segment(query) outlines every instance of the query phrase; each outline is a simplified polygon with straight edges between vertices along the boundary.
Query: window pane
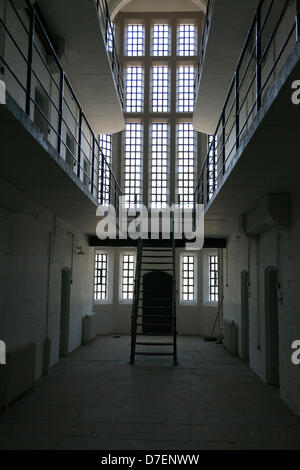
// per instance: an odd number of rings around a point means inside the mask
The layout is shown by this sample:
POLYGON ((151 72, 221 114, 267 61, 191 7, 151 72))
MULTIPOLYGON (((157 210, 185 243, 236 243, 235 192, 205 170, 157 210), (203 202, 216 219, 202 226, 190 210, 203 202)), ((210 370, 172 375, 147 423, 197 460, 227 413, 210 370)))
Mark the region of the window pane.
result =
POLYGON ((125 155, 124 180, 124 185, 125 207, 128 208, 132 207, 141 202, 142 188, 141 174, 142 166, 142 158, 143 152, 142 148, 143 142, 143 126, 139 123, 127 123, 125 129, 125 139, 124 137, 125 155))
POLYGON ((125 48, 125 55, 130 56, 144 56, 144 25, 138 24, 129 24, 127 27, 126 41, 125 48))
POLYGON ((151 204, 152 208, 165 208, 167 205, 168 172, 169 156, 169 125, 166 123, 152 123, 151 142, 151 204))
POLYGON ((187 112, 192 113, 194 109, 194 90, 195 74, 195 70, 194 66, 179 66, 177 69, 177 112, 187 112))
POLYGON ((144 103, 144 69, 140 66, 136 67, 132 66, 128 66, 126 69, 126 112, 142 112, 144 103))
POLYGON ((195 284, 194 280, 195 274, 195 256, 182 256, 182 264, 181 268, 182 272, 181 297, 183 301, 187 301, 194 302, 195 300, 195 284))
POLYGON ((209 301, 212 302, 218 302, 218 256, 216 255, 212 255, 210 256, 209 257, 209 301))
POLYGON ((193 56, 197 55, 197 27, 192 24, 182 24, 178 25, 177 34, 177 55, 182 56, 193 56))
POLYGON ((159 24, 155 24, 157 25, 153 25, 152 34, 152 55, 155 56, 166 56, 170 55, 170 33, 171 29, 170 29, 169 25, 159 24))
POLYGON ((196 139, 192 124, 183 122, 177 124, 177 186, 179 203, 181 208, 193 208, 194 196, 195 159, 195 141, 196 139))
POLYGON ((94 287, 94 300, 107 300, 107 254, 101 253, 96 253, 95 258, 95 264, 94 287))
POLYGON ((134 281, 135 259, 135 255, 123 255, 122 264, 122 300, 131 300, 133 299, 134 287, 134 281))
POLYGON ((152 70, 152 112, 169 112, 169 70, 168 66, 154 66, 152 70))

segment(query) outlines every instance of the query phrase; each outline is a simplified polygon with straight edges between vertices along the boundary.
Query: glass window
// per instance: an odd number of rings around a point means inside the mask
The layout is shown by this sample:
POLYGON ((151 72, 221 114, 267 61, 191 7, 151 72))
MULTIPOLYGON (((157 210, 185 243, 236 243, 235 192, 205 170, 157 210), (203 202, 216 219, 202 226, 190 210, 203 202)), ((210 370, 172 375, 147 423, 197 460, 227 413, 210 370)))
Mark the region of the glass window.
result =
POLYGON ((152 112, 169 112, 169 85, 170 87, 169 78, 169 70, 168 66, 154 66, 152 69, 152 112))
POLYGON ((132 207, 141 202, 142 190, 142 179, 141 177, 143 148, 143 125, 140 123, 127 123, 125 127, 125 157, 124 180, 124 185, 125 207, 128 208, 132 207))
POLYGON ((177 56, 193 56, 197 55, 197 29, 196 25, 192 24, 179 24, 177 30, 177 56))
POLYGON ((170 42, 171 44, 170 35, 171 28, 166 24, 154 24, 152 30, 152 56, 166 56, 170 55, 170 42))
POLYGON ((112 138, 111 134, 100 134, 99 139, 99 143, 101 151, 99 158, 99 194, 98 199, 100 203, 105 204, 109 204, 110 202, 111 175, 110 169, 112 161, 112 138))
POLYGON ((144 56, 144 25, 140 24, 129 24, 127 27, 127 31, 125 45, 125 55, 130 56, 144 56))
POLYGON ((144 68, 140 66, 128 66, 126 69, 126 112, 142 112, 144 104, 144 68))
POLYGON ((194 90, 195 74, 195 70, 194 66, 179 66, 177 69, 177 112, 185 112, 192 113, 194 109, 194 90))
POLYGON ((195 256, 189 256, 183 256, 181 259, 181 300, 184 302, 195 302, 196 298, 195 293, 195 256))
POLYGON ((133 300, 134 288, 135 265, 135 255, 124 254, 121 258, 122 260, 122 273, 121 275, 122 279, 122 283, 121 300, 133 300))
POLYGON ((210 255, 209 258, 209 302, 218 302, 218 294, 219 296, 218 287, 219 286, 218 279, 218 256, 216 255, 210 255))
POLYGON ((168 123, 153 123, 151 131, 151 208, 166 208, 168 196, 168 175, 169 153, 169 127, 168 123))
POLYGON ((108 254, 104 253, 97 252, 95 256, 95 264, 94 287, 94 300, 107 300, 107 280, 108 258, 108 254))
POLYGON ((177 124, 177 185, 179 205, 183 208, 193 208, 194 198, 194 188, 195 166, 195 133, 191 123, 183 122, 177 124))

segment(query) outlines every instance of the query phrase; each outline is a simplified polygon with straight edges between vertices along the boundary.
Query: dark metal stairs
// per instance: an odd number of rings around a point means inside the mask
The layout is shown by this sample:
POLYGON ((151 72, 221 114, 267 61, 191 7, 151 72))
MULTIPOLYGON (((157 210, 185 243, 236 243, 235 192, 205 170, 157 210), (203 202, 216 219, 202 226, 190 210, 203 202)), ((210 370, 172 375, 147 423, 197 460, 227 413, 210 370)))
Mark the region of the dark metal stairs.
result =
POLYGON ((158 244, 148 245, 144 245, 143 240, 139 239, 138 246, 134 296, 132 310, 131 351, 130 364, 133 364, 136 356, 173 356, 173 363, 177 366, 177 342, 176 319, 176 283, 175 260, 175 243, 174 239, 170 240, 168 244, 164 243, 159 246, 158 244), (144 298, 143 293, 143 276, 150 272, 166 272, 172 276, 172 292, 171 297, 155 299, 148 298, 144 298), (155 301, 162 302, 164 305, 146 306, 144 301, 155 301), (147 317, 147 328, 154 328, 154 333, 149 333, 145 332, 145 314, 147 317), (166 314, 155 314, 155 309, 166 310, 166 314), (155 337, 162 337, 165 339, 160 341, 155 341, 155 337), (162 326, 168 330, 165 332, 159 332, 162 326), (170 320, 167 324, 163 320, 170 320), (151 339, 147 341, 147 337, 151 337, 151 339), (153 314, 148 312, 153 310, 153 314), (139 347, 143 347, 142 351, 139 347))

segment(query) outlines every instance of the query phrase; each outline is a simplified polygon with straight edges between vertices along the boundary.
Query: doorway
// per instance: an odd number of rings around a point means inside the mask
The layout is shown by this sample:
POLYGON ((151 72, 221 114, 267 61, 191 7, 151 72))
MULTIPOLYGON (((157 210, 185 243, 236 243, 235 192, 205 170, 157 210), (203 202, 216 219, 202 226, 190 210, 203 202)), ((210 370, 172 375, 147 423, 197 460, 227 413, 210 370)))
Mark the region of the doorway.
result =
POLYGON ((143 278, 143 334, 164 334, 168 335, 172 334, 172 276, 169 274, 161 271, 147 273, 143 278))
POLYGON ((265 271, 265 315, 266 321, 265 325, 266 341, 266 379, 268 384, 279 386, 279 336, 278 313, 277 288, 278 278, 278 273, 276 268, 272 267, 268 267, 265 271))
POLYGON ((69 328, 70 306, 70 296, 71 276, 71 272, 69 268, 65 268, 62 270, 61 281, 61 297, 60 320, 60 332, 59 355, 60 357, 68 355, 69 339, 69 328))
POLYGON ((240 356, 242 360, 249 360, 249 279, 249 275, 247 271, 242 271, 241 274, 241 351, 240 356))

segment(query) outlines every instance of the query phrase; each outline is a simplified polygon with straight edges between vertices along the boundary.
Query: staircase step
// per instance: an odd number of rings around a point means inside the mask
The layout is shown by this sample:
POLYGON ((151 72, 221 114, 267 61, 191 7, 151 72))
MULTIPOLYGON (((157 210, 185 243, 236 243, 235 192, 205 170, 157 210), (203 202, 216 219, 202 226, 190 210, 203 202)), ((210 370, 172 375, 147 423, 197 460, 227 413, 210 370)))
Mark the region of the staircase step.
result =
POLYGON ((173 343, 164 343, 148 342, 136 342, 136 345, 154 346, 173 346, 173 343))
POLYGON ((135 317, 146 318, 146 317, 149 318, 164 318, 173 319, 176 317, 169 315, 159 315, 151 314, 143 315, 139 314, 135 317))
POLYGON ((172 269, 168 269, 160 268, 162 269, 157 268, 159 269, 151 268, 141 268, 141 271, 156 272, 164 272, 166 271, 173 272, 173 267, 172 269))
POLYGON ((157 255, 142 255, 142 258, 161 258, 159 259, 164 258, 173 258, 173 256, 171 255, 168 256, 164 255, 165 256, 157 255))
POLYGON ((173 356, 173 353, 167 353, 151 352, 135 352, 136 355, 153 356, 173 356))
POLYGON ((167 309, 172 308, 172 305, 157 305, 153 306, 149 305, 150 306, 141 305, 137 308, 141 309, 142 308, 149 310, 158 310, 156 309, 169 310, 167 309))
POLYGON ((169 265, 173 263, 171 262, 150 262, 144 261, 143 264, 150 265, 169 265))
POLYGON ((137 327, 162 327, 160 326, 166 327, 170 327, 174 326, 174 323, 169 323, 159 324, 155 323, 151 324, 149 323, 145 323, 147 324, 136 324, 137 327))

